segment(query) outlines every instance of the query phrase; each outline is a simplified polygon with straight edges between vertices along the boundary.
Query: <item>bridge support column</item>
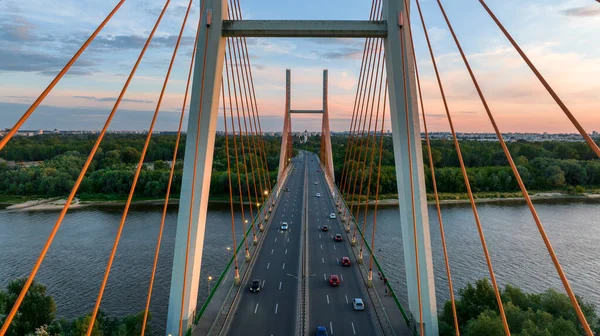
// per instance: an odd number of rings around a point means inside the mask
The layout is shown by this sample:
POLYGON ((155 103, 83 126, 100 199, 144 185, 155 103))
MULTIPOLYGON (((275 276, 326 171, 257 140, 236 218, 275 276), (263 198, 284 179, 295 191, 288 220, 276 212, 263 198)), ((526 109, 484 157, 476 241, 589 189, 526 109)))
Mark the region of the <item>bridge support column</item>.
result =
POLYGON ((182 183, 175 241, 174 255, 166 331, 166 335, 175 335, 184 334, 193 321, 196 307, 200 276, 208 200, 212 166, 224 56, 225 39, 221 35, 222 20, 227 18, 227 2, 223 0, 207 0, 203 18, 203 24, 200 28, 195 65, 186 142, 182 183), (210 10, 211 14, 211 22, 207 22, 207 14, 210 10), (187 246, 187 270, 184 274, 187 246), (196 156, 196 143, 198 143, 198 152, 196 156), (191 184, 195 173, 196 181, 191 184), (180 331, 180 320, 182 320, 182 326, 180 331))
POLYGON ((282 141, 280 155, 278 175, 278 182, 282 180, 282 175, 284 171, 288 164, 288 159, 291 155, 287 155, 290 145, 288 142, 289 140, 289 135, 291 131, 291 118, 290 114, 291 104, 291 73, 290 69, 286 69, 286 97, 285 108, 284 123, 282 135, 282 141))
POLYGON ((406 20, 404 0, 384 0, 384 20, 387 20, 388 34, 385 40, 385 48, 390 110, 398 190, 400 216, 406 271, 406 278, 409 300, 409 308, 417 323, 419 319, 419 309, 416 271, 418 266, 420 273, 421 301, 426 335, 438 335, 438 328, 433 267, 432 260, 424 174, 418 110, 417 106, 414 62, 408 30, 400 27, 406 20), (416 242, 414 238, 413 220, 411 197, 415 197, 416 242), (408 102, 405 106, 405 95, 404 74, 406 74, 407 85, 406 89, 408 102), (412 181, 415 194, 411 195, 411 176, 409 169, 412 165, 412 181), (402 53, 400 34, 403 34, 404 44, 404 57, 402 53), (418 247, 419 258, 416 262, 415 243, 418 247), (409 149, 411 153, 411 160, 409 160, 409 149))
POLYGON ((322 133, 322 139, 324 147, 324 160, 323 164, 331 179, 335 182, 334 175, 334 171, 332 155, 332 151, 330 134, 330 130, 328 110, 328 70, 324 69, 323 72, 323 104, 322 133))

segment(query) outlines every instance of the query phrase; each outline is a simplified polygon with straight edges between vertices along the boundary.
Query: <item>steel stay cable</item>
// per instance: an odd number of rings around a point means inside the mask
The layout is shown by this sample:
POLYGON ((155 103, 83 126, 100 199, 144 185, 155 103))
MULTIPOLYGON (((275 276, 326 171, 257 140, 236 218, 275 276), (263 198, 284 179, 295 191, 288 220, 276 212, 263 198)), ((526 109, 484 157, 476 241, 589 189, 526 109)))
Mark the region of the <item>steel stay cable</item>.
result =
MULTIPOLYGON (((236 79, 235 73, 233 68, 236 67, 234 62, 236 55, 234 48, 233 54, 233 58, 232 60, 231 46, 232 42, 230 37, 227 40, 227 47, 229 52, 231 64, 231 68, 233 84, 234 100, 236 107, 236 113, 238 125, 239 133, 239 140, 241 145, 243 161, 243 165, 246 184, 247 191, 247 195, 249 202, 249 206, 250 218, 252 222, 249 224, 254 227, 253 203, 250 188, 247 165, 246 160, 246 154, 244 141, 244 137, 241 124, 238 101, 237 89, 235 84, 237 83, 241 90, 239 79, 240 78, 236 79)), ((240 105, 242 105, 242 111, 244 114, 244 108, 243 103, 240 91, 240 105)), ((245 119, 245 113, 244 115, 244 121, 245 119)), ((238 76, 239 78, 239 71, 238 76)))
MULTIPOLYGON (((366 100, 364 100, 360 110, 364 109, 364 119, 362 125, 362 130, 360 136, 360 145, 356 146, 353 158, 353 164, 351 172, 351 177, 354 176, 352 180, 352 193, 350 211, 352 214, 354 210, 354 202, 356 194, 356 189, 357 181, 360 186, 359 191, 362 195, 362 190, 364 174, 364 169, 361 169, 361 160, 364 149, 365 131, 367 126, 368 104, 365 110, 365 103, 371 101, 371 93, 373 88, 373 96, 375 95, 374 91, 376 88, 373 84, 373 79, 379 75, 379 63, 381 59, 382 52, 381 51, 381 47, 383 43, 383 39, 377 39, 377 45, 374 51, 374 57, 372 66, 373 70, 369 77, 370 77, 366 100), (377 66, 375 66, 375 55, 377 55, 377 66), (359 173, 361 173, 361 180, 358 179, 359 173), (358 152, 358 157, 356 160, 356 155, 358 152), (377 70, 377 74, 372 74, 376 72, 377 70)), ((356 237, 356 226, 359 222, 356 222, 353 232, 353 241, 356 237)), ((360 209, 360 194, 358 197, 358 205, 357 209, 360 209)), ((355 218, 358 219, 358 210, 355 218)), ((370 126, 370 120, 369 121, 369 128, 370 126)))
POLYGON ((385 115, 387 104, 387 87, 388 83, 386 78, 385 84, 383 104, 382 121, 381 129, 378 166, 377 178, 376 183, 375 202, 373 216, 373 223, 371 241, 371 252, 369 258, 369 271, 372 279, 372 269, 374 257, 375 245, 375 238, 377 222, 377 215, 379 200, 379 191, 381 171, 382 154, 384 137, 384 127, 385 115))
MULTIPOLYGON (((414 63, 416 79, 420 102, 427 148, 433 188, 441 240, 445 266, 448 282, 451 305, 456 336, 460 336, 460 333, 457 314, 452 280, 447 249, 440 204, 432 155, 432 153, 423 99, 417 60, 414 45, 414 41, 412 33, 412 27, 410 17, 409 5, 406 0, 404 0, 405 8, 407 8, 407 28, 411 42, 411 49, 414 56, 414 63)), ((420 2, 416 0, 419 13, 421 14, 420 2)))
POLYGON ((420 335, 425 335, 424 331, 423 316, 423 307, 421 295, 421 282, 419 252, 419 245, 417 233, 416 212, 415 205, 413 172, 412 155, 412 148, 410 132, 408 96, 407 89, 408 84, 406 71, 409 69, 405 56, 405 42, 403 30, 404 26, 402 20, 406 12, 406 7, 405 11, 400 13, 400 23, 402 27, 398 30, 400 38, 401 52, 401 62, 403 78, 404 103, 405 105, 405 117, 406 129, 409 134, 407 138, 409 174, 411 198, 411 207, 413 227, 413 238, 415 254, 415 265, 417 285, 417 291, 419 310, 419 317, 420 335))
POLYGON ((463 50, 441 3, 438 1, 440 8, 459 51, 488 116, 511 168, 538 229, 554 265, 578 317, 584 329, 588 335, 591 335, 591 330, 587 321, 581 310, 576 298, 560 264, 535 208, 528 193, 523 181, 502 135, 489 106, 463 50))
POLYGON ((74 55, 46 88, 9 131, 0 141, 0 152, 8 142, 43 101, 63 77, 96 37, 103 29, 121 7, 126 0, 120 0, 113 9, 74 55))
MULTIPOLYGON (((384 70, 385 66, 385 62, 386 61, 382 62, 381 75, 377 99, 377 106, 376 110, 375 123, 373 130, 373 136, 371 152, 371 158, 369 166, 369 172, 367 180, 367 189, 365 203, 362 232, 366 232, 367 214, 368 213, 369 199, 371 191, 372 174, 373 170, 373 164, 375 156, 375 147, 377 142, 376 140, 378 125, 380 109, 381 98, 381 94, 383 87, 384 70)), ((366 152, 363 165, 363 174, 365 168, 368 154, 368 150, 369 142, 367 138, 367 143, 365 146, 366 152)), ((363 252, 363 245, 365 241, 364 239, 361 239, 359 254, 362 258, 363 252)), ((369 124, 369 134, 366 136, 369 137, 371 132, 371 128, 369 124)), ((360 210, 360 198, 357 213, 358 214, 360 210)), ((373 100, 371 110, 372 115, 373 105, 376 103, 373 100)), ((372 279, 371 269, 369 275, 372 279)), ((383 57, 385 61, 385 54, 383 57)), ((384 54, 383 50, 381 53, 384 54)), ((362 189, 362 183, 361 186, 362 189)))
MULTIPOLYGON (((152 137, 153 131, 162 102, 166 88, 167 87, 174 61, 176 57, 184 27, 185 27, 185 21, 176 44, 174 48, 173 55, 170 62, 156 107, 141 154, 126 203, 117 233, 106 268, 94 308, 87 331, 87 335, 90 336, 92 332, 95 321, 108 279, 120 240, 121 236, 127 217, 140 174, 143 167, 143 163, 152 137)), ((191 6, 191 1, 188 9, 188 13, 191 6)), ((168 2, 164 7, 168 7, 168 2)), ((187 14, 185 18, 187 21, 187 14)))
POLYGON ((471 189, 466 169, 452 120, 437 65, 428 34, 424 19, 420 12, 421 21, 433 65, 445 110, 453 138, 463 177, 469 198, 474 217, 480 238, 484 254, 492 283, 504 329, 506 335, 510 335, 510 332, 503 305, 492 264, 487 245, 480 220, 477 209, 471 189))
MULTIPOLYGON (((235 216, 233 202, 233 188, 231 180, 231 168, 230 159, 229 142, 228 140, 229 136, 227 126, 227 107, 225 97, 225 89, 223 79, 221 80, 222 88, 223 116, 225 135, 226 153, 227 161, 229 189, 229 195, 231 218, 231 228, 233 244, 234 263, 235 271, 235 278, 239 278, 239 268, 238 266, 235 229, 235 216)), ((231 112, 231 104, 229 107, 231 112)))
MULTIPOLYGON (((193 48, 190 64, 183 101, 175 144, 173 158, 169 176, 165 199, 162 214, 154 260, 152 269, 147 298, 141 329, 141 336, 144 336, 145 332, 151 299, 158 260, 164 227, 168 206, 170 193, 173 179, 181 135, 186 104, 191 80, 191 76, 193 72, 194 59, 197 48, 197 43, 199 35, 201 21, 199 18, 198 27, 193 48)), ((178 38, 178 45, 181 38, 193 0, 190 0, 185 16, 180 34, 178 38)), ((201 8, 201 14, 203 11, 201 8)))
MULTIPOLYGON (((225 53, 225 62, 224 60, 226 78, 227 86, 227 94, 229 101, 231 122, 232 126, 232 130, 235 156, 236 170, 238 186, 238 190, 240 199, 240 205, 242 224, 244 232, 247 232, 246 227, 245 212, 244 207, 243 194, 241 182, 239 162, 239 153, 237 145, 235 126, 233 111, 233 105, 231 91, 231 84, 229 76, 229 65, 228 67, 229 57, 227 50, 225 53)), ((245 255, 248 255, 249 251, 246 237, 244 237, 245 255)))
MULTIPOLYGON (((577 129, 594 153, 600 158, 600 149, 574 116, 556 93, 530 60, 518 44, 507 31, 502 24, 483 0, 479 0, 480 3, 484 8, 503 33, 530 68, 538 79, 562 110, 571 122, 577 129)), ((590 328, 589 332, 591 332, 590 328)))
POLYGON ((91 163, 122 100, 133 77, 147 49, 162 18, 170 0, 168 0, 147 40, 130 74, 123 87, 121 92, 110 113, 84 165, 81 170, 79 175, 61 211, 37 260, 11 310, 7 316, 0 332, 0 336, 4 336, 17 312, 19 307, 22 302, 42 263, 65 216, 91 163))
MULTIPOLYGON (((356 123, 357 109, 356 109, 359 98, 359 93, 362 92, 363 79, 365 68, 365 61, 367 54, 367 47, 373 39, 371 38, 367 38, 364 43, 361 63, 355 96, 354 104, 353 108, 353 112, 350 125, 350 132, 348 136, 342 168, 342 174, 340 178, 339 197, 340 199, 343 198, 343 192, 348 172, 348 163, 347 161, 350 150, 354 132, 354 124, 356 123)), ((372 0, 371 12, 369 17, 371 21, 374 17, 373 15, 375 8, 375 0, 372 0)), ((344 208, 344 215, 346 211, 344 208)))
MULTIPOLYGON (((373 97, 372 101, 369 93, 369 98, 370 112, 368 128, 368 132, 365 136, 364 128, 360 147, 360 151, 358 161, 359 166, 356 173, 357 177, 359 169, 361 176, 359 182, 360 185, 359 190, 359 196, 357 200, 357 205, 355 219, 358 219, 360 213, 362 192, 364 183, 364 176, 366 168, 366 163, 368 155, 369 140, 370 136, 375 98, 375 91, 377 91, 377 80, 380 79, 379 88, 379 95, 381 92, 381 84, 383 81, 383 74, 385 66, 385 62, 381 62, 382 55, 384 59, 386 54, 382 51, 381 44, 377 51, 378 55, 376 68, 375 81, 375 85, 373 88, 373 97), (361 165, 361 158, 364 149, 365 154, 361 165), (381 78, 378 77, 381 72, 381 78)), ((356 232, 358 224, 357 221, 353 231, 353 238, 356 242, 356 232)), ((359 256, 362 256, 362 243, 359 256)), ((363 233, 365 222, 363 222, 363 233)), ((366 202, 368 205, 368 195, 366 202)), ((365 208, 365 216, 366 214, 367 208, 365 208)), ((377 123, 374 127, 377 128, 377 123)), ((368 185, 370 189, 370 184, 368 184, 368 185)), ((367 104, 367 109, 369 108, 367 104)), ((354 195, 352 199, 354 200, 354 195)))

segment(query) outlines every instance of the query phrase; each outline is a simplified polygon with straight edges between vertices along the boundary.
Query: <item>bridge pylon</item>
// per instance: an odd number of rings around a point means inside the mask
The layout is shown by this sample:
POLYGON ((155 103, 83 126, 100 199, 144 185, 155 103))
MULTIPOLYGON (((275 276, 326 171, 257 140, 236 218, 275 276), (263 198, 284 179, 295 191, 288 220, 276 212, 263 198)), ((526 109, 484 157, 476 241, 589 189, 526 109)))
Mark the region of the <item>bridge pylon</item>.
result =
POLYGON ((286 69, 286 97, 282 138, 279 167, 278 180, 280 180, 281 174, 290 162, 292 155, 292 141, 291 114, 322 114, 321 129, 320 158, 325 167, 325 173, 333 179, 334 173, 332 153, 330 131, 328 108, 328 69, 323 70, 323 104, 321 110, 291 110, 291 69, 286 69))

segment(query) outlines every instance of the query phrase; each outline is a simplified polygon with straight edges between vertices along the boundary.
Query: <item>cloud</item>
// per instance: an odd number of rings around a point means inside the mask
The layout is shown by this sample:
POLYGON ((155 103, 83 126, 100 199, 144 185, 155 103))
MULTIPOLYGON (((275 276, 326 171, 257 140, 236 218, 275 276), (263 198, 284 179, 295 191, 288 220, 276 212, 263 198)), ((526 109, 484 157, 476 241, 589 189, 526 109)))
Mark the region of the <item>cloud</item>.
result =
POLYGON ((318 53, 321 57, 329 59, 361 59, 363 52, 363 50, 359 48, 338 48, 337 50, 331 51, 318 53))
MULTIPOLYGON (((73 96, 72 98, 78 99, 82 99, 91 101, 102 102, 116 102, 116 98, 109 97, 105 97, 101 98, 90 96, 73 96)), ((124 98, 123 97, 122 102, 143 103, 153 103, 153 102, 149 100, 131 99, 124 98)))
POLYGON ((584 17, 596 16, 600 16, 600 8, 596 5, 589 5, 591 6, 580 7, 576 7, 563 10, 562 13, 567 16, 584 17))
MULTIPOLYGON (((56 75, 68 61, 66 58, 40 52, 32 51, 23 51, 12 48, 0 48, 0 71, 35 72, 45 75, 56 75)), ((94 62, 87 60, 79 60, 67 74, 74 75, 88 75, 93 72, 88 68, 94 66, 94 62)))

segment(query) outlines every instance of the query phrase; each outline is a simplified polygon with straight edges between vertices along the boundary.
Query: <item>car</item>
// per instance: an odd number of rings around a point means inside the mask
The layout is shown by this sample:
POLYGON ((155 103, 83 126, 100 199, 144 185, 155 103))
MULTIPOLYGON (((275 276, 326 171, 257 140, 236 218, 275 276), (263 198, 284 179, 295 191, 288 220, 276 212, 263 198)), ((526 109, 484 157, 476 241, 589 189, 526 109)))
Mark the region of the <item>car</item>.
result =
POLYGON ((316 172, 320 172, 320 170, 316 170, 316 172))
POLYGON ((285 192, 289 192, 289 188, 286 187, 285 190, 285 192))
POLYGON ((314 185, 318 185, 318 181, 316 181, 315 180, 314 185))
POLYGON ((338 233, 338 235, 337 233, 334 237, 334 239, 336 242, 340 242, 344 240, 343 239, 342 235, 338 233))
POLYGON ((349 266, 351 265, 351 261, 350 261, 349 257, 342 257, 341 261, 341 265, 344 266, 349 266))
POLYGON ((316 336, 328 336, 327 330, 326 327, 322 326, 317 326, 316 331, 316 336))
POLYGON ((335 213, 331 213, 329 217, 332 219, 335 219, 336 218, 336 214, 335 213))
POLYGON ((261 284, 261 283, 260 279, 253 279, 250 288, 250 292, 257 293, 255 292, 260 292, 261 284))
POLYGON ((289 227, 287 222, 282 222, 281 224, 281 228, 279 229, 284 230, 288 230, 288 226, 289 227))
POLYGON ((321 231, 328 231, 329 229, 330 228, 326 225, 323 225, 321 229, 323 230, 321 231))
POLYGON ((334 274, 330 275, 329 282, 330 285, 335 287, 340 285, 340 280, 338 276, 339 275, 332 275, 334 274))
POLYGON ((361 298, 354 298, 352 301, 352 303, 354 310, 359 311, 361 311, 365 309, 364 303, 363 302, 361 298))
POLYGON ((320 193, 316 193, 316 197, 321 197, 321 194, 320 193))

